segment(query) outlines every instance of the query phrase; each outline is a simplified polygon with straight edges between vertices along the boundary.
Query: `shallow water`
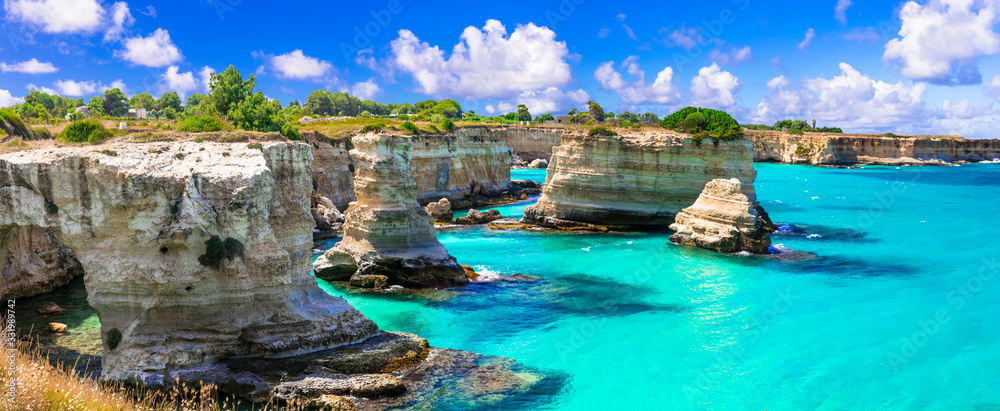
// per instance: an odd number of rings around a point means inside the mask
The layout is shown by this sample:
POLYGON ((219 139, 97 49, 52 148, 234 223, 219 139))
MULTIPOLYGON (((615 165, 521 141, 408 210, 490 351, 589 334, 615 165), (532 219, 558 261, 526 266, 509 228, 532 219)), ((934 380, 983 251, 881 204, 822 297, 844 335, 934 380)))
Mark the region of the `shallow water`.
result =
MULTIPOLYGON (((417 333, 437 346, 512 358, 529 367, 567 377, 564 383, 547 385, 501 405, 503 409, 769 409, 781 410, 842 409, 1000 409, 1000 326, 1000 281, 996 281, 1000 203, 1000 164, 976 164, 953 167, 871 167, 849 170, 758 163, 758 197, 775 222, 792 225, 786 233, 772 236, 777 248, 810 252, 786 258, 723 255, 670 244, 665 233, 589 234, 489 230, 483 227, 444 229, 437 235, 460 262, 501 274, 527 274, 539 277, 536 281, 477 283, 458 289, 417 295, 357 292, 319 281, 322 288, 349 301, 384 329, 417 333)), ((544 180, 544 170, 514 170, 511 177, 544 180)), ((506 217, 519 217, 527 203, 496 207, 506 217)), ((67 313, 84 330, 93 328, 96 318, 67 313)), ((445 409, 460 407, 443 400, 434 408, 445 409)), ((91 343, 78 343, 79 351, 94 350, 91 343)))
MULTIPOLYGON (((480 283, 431 297, 354 293, 323 283, 328 290, 343 297, 385 329, 413 332, 425 337, 433 345, 513 358, 528 366, 567 374, 570 382, 556 391, 539 393, 512 406, 527 409, 994 409, 1000 406, 1000 368, 995 367, 1000 359, 1000 282, 993 279, 1000 242, 995 234, 1000 224, 1000 165, 975 164, 958 167, 871 167, 847 170, 804 166, 758 164, 757 196, 776 222, 795 225, 797 232, 772 236, 777 248, 811 252, 815 257, 786 259, 724 255, 670 244, 665 233, 587 234, 493 231, 480 227, 440 230, 439 238, 460 262, 502 274, 522 273, 540 277, 539 281, 480 283)), ((497 207, 505 217, 520 217, 523 205, 497 207)), ((541 179, 537 170, 514 170, 511 177, 541 179)))

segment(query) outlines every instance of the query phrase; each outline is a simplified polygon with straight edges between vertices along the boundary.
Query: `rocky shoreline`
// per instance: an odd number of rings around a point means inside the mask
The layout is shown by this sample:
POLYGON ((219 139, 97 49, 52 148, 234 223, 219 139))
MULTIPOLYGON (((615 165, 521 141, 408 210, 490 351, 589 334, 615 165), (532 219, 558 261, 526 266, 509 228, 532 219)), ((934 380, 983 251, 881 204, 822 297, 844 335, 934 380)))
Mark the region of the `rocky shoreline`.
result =
POLYGON ((888 165, 892 166, 909 165, 948 165, 953 163, 993 161, 1000 158, 1000 140, 969 140, 956 136, 938 138, 918 137, 893 137, 862 135, 811 133, 796 135, 781 132, 746 130, 747 135, 754 143, 754 162, 771 162, 787 164, 826 165, 888 165))

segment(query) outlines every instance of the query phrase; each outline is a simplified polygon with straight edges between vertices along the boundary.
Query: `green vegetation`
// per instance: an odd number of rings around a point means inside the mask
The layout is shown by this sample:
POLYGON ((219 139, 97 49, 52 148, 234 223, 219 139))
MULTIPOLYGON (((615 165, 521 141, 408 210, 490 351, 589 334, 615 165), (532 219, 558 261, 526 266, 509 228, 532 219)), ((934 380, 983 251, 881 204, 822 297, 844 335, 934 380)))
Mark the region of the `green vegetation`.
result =
POLYGON ((455 126, 451 119, 446 118, 441 124, 441 129, 445 130, 446 132, 450 132, 454 131, 455 127, 455 126))
POLYGON ((94 152, 102 154, 113 157, 117 156, 117 152, 114 150, 107 149, 103 149, 101 150, 94 150, 94 152))
POLYGON ((363 134, 366 133, 379 133, 383 131, 385 124, 380 123, 376 124, 369 124, 364 126, 360 129, 359 133, 363 134))
POLYGON ((58 136, 59 140, 71 142, 88 142, 92 144, 97 144, 101 142, 106 138, 111 136, 111 132, 104 127, 100 122, 93 120, 83 120, 71 124, 64 129, 58 136))
POLYGON ((24 139, 31 139, 32 135, 31 130, 25 125, 20 116, 12 110, 8 109, 0 109, 0 129, 6 134, 10 136, 20 137, 24 139))
POLYGON ((550 121, 554 121, 555 119, 553 115, 548 113, 544 113, 544 114, 537 116, 535 120, 539 122, 550 121))
POLYGON ((728 141, 743 137, 743 133, 737 121, 726 112, 704 108, 686 107, 664 118, 661 122, 662 127, 673 130, 691 133, 695 135, 696 143, 700 144, 701 139, 710 136, 716 145, 721 141, 728 141), (699 133, 707 133, 703 135, 699 133))
POLYGON ((224 241, 218 236, 212 236, 206 243, 206 250, 205 254, 199 257, 199 263, 206 267, 217 269, 221 268, 222 260, 232 261, 237 256, 245 258, 244 246, 236 239, 232 238, 228 238, 224 241))
POLYGON ((841 133, 844 131, 837 127, 816 127, 816 120, 812 120, 812 125, 808 122, 804 120, 793 120, 787 119, 776 122, 773 126, 754 124, 745 124, 741 127, 752 130, 764 130, 785 131, 800 130, 804 132, 841 133))
POLYGON ((804 135, 804 133, 802 130, 798 129, 795 129, 791 130, 787 133, 794 135, 804 135))
POLYGON ((403 123, 400 127, 404 130, 408 132, 413 135, 420 135, 419 130, 415 125, 414 123, 408 121, 403 123))
POLYGON ((117 348, 120 344, 123 338, 122 334, 118 328, 113 328, 108 331, 106 338, 109 349, 113 350, 117 348))
POLYGON ((222 121, 217 118, 205 116, 190 116, 181 121, 178 127, 178 132, 193 132, 197 133, 202 132, 220 131, 224 129, 222 121))
POLYGON ((250 131, 279 132, 289 140, 301 140, 301 135, 297 126, 287 117, 281 114, 282 110, 281 104, 276 100, 268 100, 260 90, 254 92, 256 85, 255 76, 251 75, 248 79, 244 80, 241 73, 230 65, 222 74, 213 74, 210 80, 210 94, 200 101, 196 111, 202 111, 207 114, 214 111, 230 120, 234 127, 250 131))
POLYGON ((896 135, 892 133, 886 133, 885 132, 884 137, 888 137, 893 138, 891 137, 896 137, 896 135))
POLYGON ((58 213, 59 209, 59 208, 56 204, 52 203, 49 203, 48 206, 48 211, 50 214, 54 214, 58 213))
POLYGON ((615 136, 618 134, 611 130, 604 127, 594 127, 589 130, 588 133, 589 136, 615 136))

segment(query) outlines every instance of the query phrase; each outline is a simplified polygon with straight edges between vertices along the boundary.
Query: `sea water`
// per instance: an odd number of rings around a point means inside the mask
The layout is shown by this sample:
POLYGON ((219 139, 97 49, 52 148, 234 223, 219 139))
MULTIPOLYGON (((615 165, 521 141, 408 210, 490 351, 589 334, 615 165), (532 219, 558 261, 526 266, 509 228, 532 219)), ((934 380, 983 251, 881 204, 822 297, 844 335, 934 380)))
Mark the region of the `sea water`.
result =
MULTIPOLYGON (((760 202, 784 231, 772 236, 775 250, 785 252, 774 256, 725 255, 669 243, 667 232, 596 234, 490 230, 482 226, 440 230, 437 237, 460 262, 497 275, 523 274, 539 277, 536 281, 477 283, 454 290, 449 299, 351 292, 320 281, 324 289, 347 300, 384 329, 417 333, 436 346, 512 358, 530 367, 566 377, 556 388, 504 404, 505 408, 576 410, 605 409, 749 409, 753 410, 1000 409, 1000 280, 997 256, 1000 251, 1000 164, 971 164, 954 167, 867 167, 855 170, 757 163, 756 191, 760 202)), ((544 181, 544 170, 513 170, 512 177, 544 181)), ((519 217, 527 203, 496 207, 506 217, 519 217)))

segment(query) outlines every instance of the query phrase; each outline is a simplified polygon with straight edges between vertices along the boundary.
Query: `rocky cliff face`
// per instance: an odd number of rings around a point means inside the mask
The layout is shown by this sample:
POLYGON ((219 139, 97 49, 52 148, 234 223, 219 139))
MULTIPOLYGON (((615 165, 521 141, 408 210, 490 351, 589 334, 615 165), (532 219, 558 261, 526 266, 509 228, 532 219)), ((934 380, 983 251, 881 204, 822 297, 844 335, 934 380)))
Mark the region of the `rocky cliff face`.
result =
POLYGON ((309 211, 311 151, 305 144, 266 143, 259 149, 244 144, 174 143, 166 144, 122 144, 99 152, 87 147, 22 152, 0 156, 0 232, 31 225, 44 228, 74 252, 85 270, 89 302, 99 315, 104 346, 103 379, 141 379, 154 384, 171 379, 171 371, 194 368, 231 356, 279 356, 328 348, 361 341, 378 333, 377 326, 344 301, 320 291, 309 273, 312 219, 309 211))
POLYGON ((562 128, 536 127, 505 127, 497 129, 497 133, 501 135, 511 149, 513 154, 519 157, 524 162, 528 164, 537 159, 541 159, 550 160, 552 153, 552 149, 560 144, 562 134, 564 132, 562 128))
POLYGON ((461 285, 468 282, 464 271, 436 238, 432 219, 417 202, 418 187, 411 171, 412 145, 423 140, 399 136, 379 134, 366 134, 354 138, 351 154, 356 169, 355 188, 358 200, 350 205, 345 215, 344 238, 313 264, 318 275, 324 272, 345 274, 350 271, 351 259, 358 269, 351 277, 352 285, 373 288, 396 284, 408 287, 428 287, 461 285))
POLYGON ((312 166, 312 176, 317 193, 331 200, 339 211, 345 210, 349 203, 356 200, 353 187, 354 183, 353 174, 349 152, 350 144, 349 140, 332 140, 318 133, 304 133, 303 138, 311 145, 314 159, 312 166))
POLYGON ((686 208, 677 214, 674 224, 670 225, 670 229, 676 231, 669 239, 677 243, 729 253, 745 251, 758 254, 766 254, 771 241, 768 233, 773 231, 773 226, 767 214, 758 203, 753 186, 743 186, 739 179, 715 179, 707 183, 703 191, 693 205, 686 208))
POLYGON ((939 138, 880 137, 853 135, 809 133, 798 135, 769 131, 747 131, 747 136, 754 141, 754 161, 820 165, 880 164, 887 165, 922 165, 961 161, 987 161, 1000 158, 1000 140, 974 140, 939 138))
POLYGON ((611 137, 603 136, 589 136, 580 132, 563 133, 561 146, 554 148, 542 196, 537 203, 525 210, 524 222, 561 228, 573 227, 567 222, 577 222, 603 226, 664 226, 673 222, 674 215, 695 201, 708 181, 718 178, 736 178, 751 188, 757 174, 752 164, 752 146, 749 140, 742 139, 715 145, 708 143, 696 145, 689 136, 664 132, 629 134, 611 137))
POLYGON ((0 294, 5 298, 18 298, 45 293, 70 282, 73 278, 83 275, 83 269, 73 252, 46 229, 36 226, 12 227, 5 231, 0 229, 0 283, 0 294))
POLYGON ((443 198, 450 198, 453 202, 471 194, 476 183, 500 187, 507 185, 510 181, 510 150, 505 140, 503 131, 487 127, 462 127, 455 130, 453 134, 422 136, 411 136, 412 148, 411 169, 417 185, 417 201, 425 203, 443 198))

